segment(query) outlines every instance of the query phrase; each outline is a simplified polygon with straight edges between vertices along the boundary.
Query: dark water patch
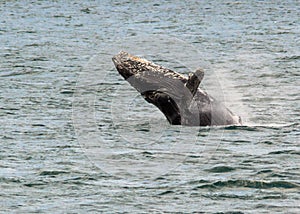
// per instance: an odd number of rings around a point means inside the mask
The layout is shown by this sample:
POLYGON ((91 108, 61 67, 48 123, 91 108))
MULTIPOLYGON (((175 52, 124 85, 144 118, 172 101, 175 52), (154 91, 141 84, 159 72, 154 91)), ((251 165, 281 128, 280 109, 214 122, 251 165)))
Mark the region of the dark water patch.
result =
POLYGON ((234 140, 232 141, 231 139, 231 142, 236 143, 247 143, 245 144, 249 143, 253 143, 249 140, 234 140))
POLYGON ((109 176, 101 174, 102 175, 86 175, 78 176, 70 178, 69 178, 63 181, 96 181, 101 178, 109 178, 109 176))
POLYGON ((22 184, 25 186, 28 187, 34 187, 45 186, 49 183, 40 181, 38 182, 34 182, 22 184))
POLYGON ((149 126, 149 128, 144 127, 138 128, 137 127, 136 131, 146 132, 150 132, 150 124, 148 124, 149 126))
POLYGON ((272 172, 274 173, 270 173, 270 174, 265 177, 267 177, 276 178, 274 177, 279 178, 288 178, 291 176, 289 175, 288 174, 283 172, 284 173, 278 173, 272 172))
POLYGON ((171 190, 167 190, 162 192, 156 195, 160 196, 165 195, 174 194, 175 192, 171 190))
MULTIPOLYGON (((69 148, 75 148, 75 146, 73 145, 57 145, 56 148, 66 149, 69 148)), ((78 147, 79 148, 80 148, 79 144, 78 147)), ((66 161, 65 163, 67 163, 66 161)))
POLYGON ((153 180, 156 181, 161 181, 166 180, 166 178, 161 176, 158 177, 153 180))
MULTIPOLYGON (((279 130, 283 132, 287 131, 289 133, 291 131, 290 128, 295 126, 295 124, 294 123, 290 123, 288 124, 257 124, 250 127, 252 127, 256 129, 256 131, 265 132, 267 130, 279 130)), ((262 116, 258 117, 258 118, 262 118, 260 117, 262 116)), ((272 115, 271 113, 270 116, 272 115)), ((266 113, 265 115, 267 115, 266 113)))
MULTIPOLYGON (((280 205, 267 203, 266 204, 260 203, 256 205, 255 204, 254 208, 264 208, 269 211, 272 210, 276 211, 273 213, 285 213, 298 214, 299 209, 298 208, 300 207, 296 206, 292 207, 293 206, 285 206, 281 204, 280 205), (287 209, 291 211, 287 212, 282 212, 286 210, 287 210, 287 209), (294 213, 291 208, 295 208, 294 213), (287 208, 289 207, 290 209, 287 208)), ((267 212, 265 213, 269 213, 271 212, 267 212)))
POLYGON ((274 193, 272 194, 260 197, 258 198, 261 200, 277 199, 286 199, 287 197, 282 194, 276 194, 274 193))
POLYGON ((287 62, 296 60, 300 60, 300 56, 296 55, 292 55, 294 56, 287 56, 276 58, 276 60, 281 61, 286 61, 287 62))
POLYGON ((59 15, 54 15, 51 17, 56 18, 65 18, 69 19, 73 17, 71 16, 67 16, 63 14, 57 14, 59 15))
POLYGON ((221 193, 221 194, 205 195, 205 197, 210 198, 217 200, 236 199, 241 199, 246 200, 253 199, 253 196, 251 195, 246 195, 248 194, 243 195, 231 193, 221 193))
POLYGON ((201 179, 202 180, 195 180, 187 182, 187 185, 191 185, 204 184, 210 183, 210 181, 201 179))
POLYGON ((49 59, 45 57, 34 57, 28 60, 35 61, 49 61, 49 59))
POLYGON ((80 11, 86 13, 86 14, 90 14, 91 13, 91 9, 87 8, 83 8, 85 9, 81 9, 80 11))
POLYGON ((270 182, 262 181, 240 180, 230 180, 226 181, 219 181, 209 184, 207 184, 201 185, 193 189, 213 188, 220 188, 239 187, 244 187, 261 189, 278 188, 288 189, 293 188, 299 188, 300 186, 300 185, 292 182, 282 181, 274 181, 270 182))
POLYGON ((74 93, 74 91, 72 90, 64 90, 60 91, 60 94, 68 94, 73 95, 74 93))
POLYGON ((7 107, 0 107, 0 110, 11 111, 19 111, 20 109, 21 108, 7 107))
POLYGON ((300 155, 300 151, 290 150, 278 150, 280 151, 275 151, 268 153, 268 155, 272 155, 283 154, 293 154, 300 155))
POLYGON ((21 179, 12 177, 0 177, 0 183, 22 183, 23 181, 21 179))
POLYGON ((31 126, 36 127, 46 127, 46 125, 42 124, 31 124, 31 126))
POLYGON ((148 156, 152 156, 153 154, 154 153, 147 151, 145 151, 140 154, 147 156, 148 154, 148 156))
POLYGON ((256 127, 246 126, 227 126, 223 128, 226 130, 238 130, 253 131, 258 131, 260 130, 256 127))
POLYGON ((38 174, 41 176, 53 176, 61 174, 67 174, 70 172, 64 171, 60 171, 55 170, 51 171, 43 171, 38 174))
POLYGON ((259 143, 270 145, 274 143, 271 141, 265 140, 267 141, 263 141, 259 143))
POLYGON ((34 30, 20 30, 16 32, 20 34, 26 33, 31 34, 35 34, 38 32, 34 30))
POLYGON ((10 136, 4 135, 1 137, 3 140, 10 140, 15 138, 10 136))
POLYGON ((24 45, 24 47, 37 47, 41 45, 42 44, 36 43, 32 43, 30 44, 24 45))
POLYGON ((144 20, 136 22, 136 24, 144 24, 157 23, 161 21, 158 19, 154 20, 144 20))
POLYGON ((188 155, 187 158, 196 158, 197 159, 201 157, 202 156, 198 155, 192 154, 193 155, 188 155))
POLYGON ((227 212, 217 212, 212 214, 244 214, 244 212, 238 211, 229 211, 227 212))
POLYGON ((19 70, 21 71, 1 72, 0 77, 11 77, 16 76, 25 75, 37 73, 39 72, 32 69, 27 69, 26 70, 24 65, 15 65, 15 67, 22 68, 23 68, 25 69, 19 70))
POLYGON ((255 174, 259 174, 272 173, 273 171, 274 170, 267 169, 263 170, 261 170, 255 174))
POLYGON ((235 170, 235 168, 227 166, 215 166, 215 167, 208 169, 204 170, 206 171, 214 173, 223 173, 233 171, 235 170))
MULTIPOLYGON (((266 73, 259 75, 258 78, 264 78, 268 77, 275 78, 281 78, 286 76, 286 74, 284 73, 266 73)), ((265 98, 268 99, 273 100, 273 98, 265 98)))
POLYGON ((60 181, 60 183, 65 185, 67 184, 76 185, 77 187, 77 184, 79 189, 79 186, 85 186, 83 185, 88 186, 96 186, 96 184, 94 184, 90 182, 89 182, 86 180, 75 180, 67 179, 69 180, 60 181))

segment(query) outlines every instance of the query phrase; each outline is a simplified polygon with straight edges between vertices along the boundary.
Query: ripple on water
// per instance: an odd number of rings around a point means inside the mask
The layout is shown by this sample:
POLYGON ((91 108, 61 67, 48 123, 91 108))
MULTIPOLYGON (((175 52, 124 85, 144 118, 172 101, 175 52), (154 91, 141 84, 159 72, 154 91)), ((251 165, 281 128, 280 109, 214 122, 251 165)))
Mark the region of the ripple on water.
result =
POLYGON ((262 189, 278 188, 287 189, 296 189, 300 187, 300 184, 295 183, 286 181, 273 181, 271 182, 265 181, 245 180, 229 180, 225 181, 218 181, 208 184, 199 185, 193 189, 220 188, 229 188, 236 187, 240 188, 245 187, 249 188, 262 189))
MULTIPOLYGON (((181 1, 177 0, 160 3, 149 1, 39 1, 34 4, 22 1, 1 1, 0 12, 1 21, 0 32, 0 137, 1 141, 0 154, 0 212, 7 213, 85 213, 92 212, 115 213, 200 213, 299 213, 299 171, 299 74, 300 63, 299 48, 299 1, 181 1), (140 47, 140 55, 156 47, 158 51, 150 53, 157 62, 186 74, 189 72, 189 60, 194 48, 202 55, 194 64, 205 69, 206 74, 201 87, 217 93, 212 81, 218 80, 222 89, 222 95, 233 112, 245 116, 243 126, 213 127, 175 127, 165 124, 165 119, 159 111, 151 112, 132 104, 125 111, 132 113, 119 124, 112 116, 114 112, 124 116, 124 103, 132 103, 133 99, 129 95, 129 86, 117 73, 110 58, 115 54, 115 44, 119 44, 120 38, 125 38, 122 47, 140 47), (124 167, 138 168, 135 163, 152 163, 156 158, 158 169, 162 167, 164 159, 172 170, 151 180, 143 174, 145 168, 141 167, 140 177, 129 180, 115 177, 105 173, 91 162, 75 136, 72 118, 72 107, 76 89, 96 97, 90 103, 95 114, 96 138, 103 139, 91 150, 105 145, 114 151, 105 161, 123 160, 124 167), (104 69, 98 64, 89 67, 87 72, 108 73, 103 79, 92 76, 96 84, 76 85, 82 70, 95 53, 100 58, 106 58, 108 67, 104 69), (159 41, 148 44, 143 35, 159 40, 161 34, 170 35, 167 43, 159 41), (177 45, 181 39, 194 46, 178 50, 177 45), (161 57, 163 53, 174 53, 173 59, 161 57), (172 154, 169 148, 175 144, 180 145, 172 154), (112 110, 112 100, 121 99, 112 110), (165 152, 158 153, 152 146, 165 152), (164 137, 159 137, 165 128, 164 137), (138 43, 132 38, 140 38, 138 43)), ((89 105, 79 102, 85 114, 89 105)), ((110 167, 121 167, 118 161, 110 167)), ((143 98, 138 104, 145 104, 143 98)))

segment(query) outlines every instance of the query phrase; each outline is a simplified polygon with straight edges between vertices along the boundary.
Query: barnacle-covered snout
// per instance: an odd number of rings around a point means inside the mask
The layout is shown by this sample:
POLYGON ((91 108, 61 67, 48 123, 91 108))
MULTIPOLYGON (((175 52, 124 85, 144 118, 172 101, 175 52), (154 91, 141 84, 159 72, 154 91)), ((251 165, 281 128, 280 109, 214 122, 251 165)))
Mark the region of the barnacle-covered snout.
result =
POLYGON ((147 60, 130 54, 126 52, 122 51, 112 58, 112 59, 120 75, 132 85, 135 89, 141 93, 146 91, 161 90, 167 90, 171 93, 178 95, 182 94, 182 90, 187 80, 185 76, 179 74, 169 69, 163 67, 147 60))
POLYGON ((112 59, 113 62, 120 75, 124 77, 125 80, 131 76, 133 75, 132 68, 131 70, 131 65, 132 64, 128 63, 128 56, 130 55, 124 52, 120 52, 119 54, 115 55, 112 59))
POLYGON ((150 64, 150 62, 146 60, 136 56, 134 56, 126 52, 122 51, 120 52, 112 58, 113 61, 120 75, 124 77, 126 79, 133 75, 135 75, 146 70, 147 69, 146 66, 150 64))

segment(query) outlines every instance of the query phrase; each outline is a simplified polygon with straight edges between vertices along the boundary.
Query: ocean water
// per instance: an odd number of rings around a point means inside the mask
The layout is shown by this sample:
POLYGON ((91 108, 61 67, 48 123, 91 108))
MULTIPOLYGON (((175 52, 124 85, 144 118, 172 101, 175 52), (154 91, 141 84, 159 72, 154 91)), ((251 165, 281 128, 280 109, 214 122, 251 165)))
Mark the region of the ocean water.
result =
POLYGON ((89 1, 85 2, 43 1, 6 1, 0 3, 0 125, 0 213, 85 213, 89 212, 116 213, 300 213, 300 149, 299 145, 300 127, 300 77, 300 1, 252 1, 89 1), (235 113, 242 116, 243 126, 211 127, 186 127, 169 125, 163 115, 153 106, 149 104, 125 81, 119 76, 110 58, 121 50, 141 56, 186 75, 200 66, 205 70, 205 77, 200 87, 216 98, 223 101, 235 113))

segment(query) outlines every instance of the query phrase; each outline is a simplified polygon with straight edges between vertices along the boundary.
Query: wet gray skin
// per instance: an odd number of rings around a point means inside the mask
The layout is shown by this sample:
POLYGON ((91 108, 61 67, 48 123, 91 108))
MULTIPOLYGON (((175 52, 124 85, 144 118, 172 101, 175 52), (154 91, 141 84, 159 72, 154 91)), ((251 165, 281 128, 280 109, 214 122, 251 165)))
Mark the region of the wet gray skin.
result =
POLYGON ((241 125, 241 118, 235 115, 222 103, 217 101, 202 90, 198 88, 204 76, 204 72, 202 69, 198 69, 187 77, 169 69, 153 63, 145 59, 135 56, 123 51, 122 50, 119 54, 115 55, 112 59, 119 74, 135 88, 144 98, 148 102, 159 108, 161 112, 165 115, 170 124, 177 125, 203 126, 220 125, 241 125))

